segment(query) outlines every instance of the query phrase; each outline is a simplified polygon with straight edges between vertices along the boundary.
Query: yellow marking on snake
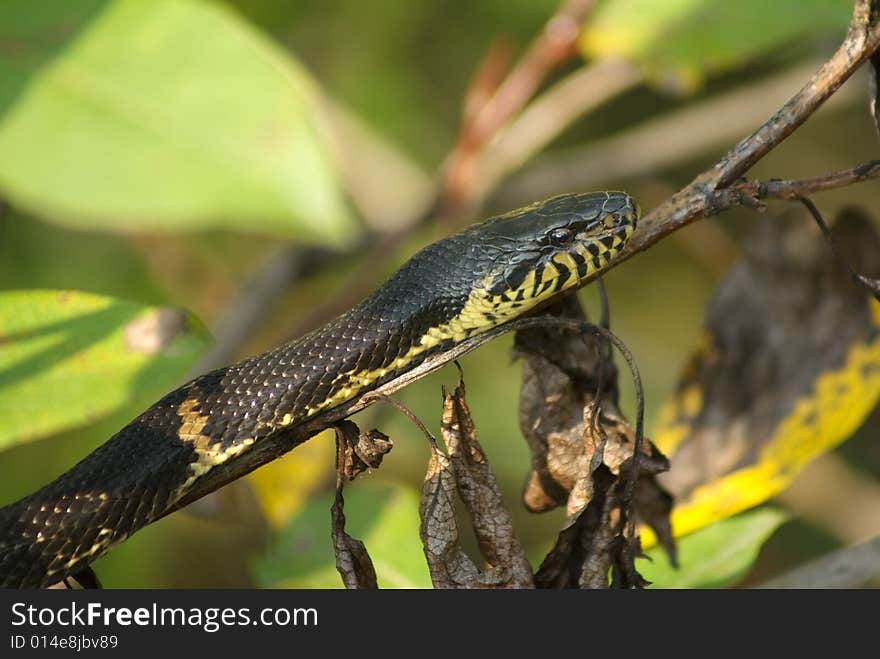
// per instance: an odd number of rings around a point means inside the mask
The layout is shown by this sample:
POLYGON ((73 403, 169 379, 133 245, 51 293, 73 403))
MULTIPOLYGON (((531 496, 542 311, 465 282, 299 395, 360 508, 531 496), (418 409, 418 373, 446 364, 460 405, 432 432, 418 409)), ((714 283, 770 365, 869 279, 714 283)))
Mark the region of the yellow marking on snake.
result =
MULTIPOLYGON (((472 291, 459 313, 448 321, 427 330, 416 343, 394 361, 378 369, 340 373, 336 382, 345 382, 335 392, 317 405, 306 408, 306 417, 348 401, 376 381, 391 372, 403 369, 421 353, 447 340, 458 343, 474 335, 496 326, 511 316, 518 316, 534 307, 551 295, 577 286, 581 277, 576 275, 578 263, 569 252, 559 252, 551 258, 556 263, 572 273, 558 291, 555 285, 561 273, 549 262, 544 264, 541 271, 540 284, 536 285, 538 272, 534 269, 527 273, 522 283, 514 290, 507 290, 497 296, 487 293, 494 281, 494 276, 488 276, 472 291)), ((244 451, 255 442, 253 438, 247 438, 226 447, 221 443, 202 433, 209 419, 199 412, 199 400, 191 397, 179 405, 177 412, 182 421, 177 435, 183 441, 192 445, 198 457, 188 466, 191 474, 175 491, 175 496, 182 496, 193 483, 212 469, 244 451)), ((584 261, 587 277, 603 268, 620 250, 633 231, 633 226, 626 226, 624 238, 613 233, 610 248, 597 238, 589 241, 596 253, 589 252, 584 236, 578 236, 572 246, 584 261)), ((275 428, 286 427, 304 417, 287 412, 279 419, 264 425, 275 428)), ((612 218, 608 215, 603 221, 603 226, 611 228, 615 226, 612 218)))
POLYGON ((199 403, 198 399, 192 398, 186 400, 179 405, 177 412, 182 421, 177 435, 182 441, 191 444, 197 455, 197 460, 189 464, 191 474, 181 486, 175 491, 177 495, 183 494, 193 482, 216 466, 241 453, 254 442, 253 438, 246 438, 229 445, 224 448, 222 440, 215 440, 202 432, 209 419, 206 415, 201 414, 198 410, 199 403))
MULTIPOLYGON (((496 326, 511 316, 517 316, 531 309, 551 295, 577 286, 581 277, 575 275, 579 264, 569 252, 559 252, 551 258, 556 263, 572 273, 558 291, 555 285, 561 273, 549 262, 543 265, 539 285, 536 270, 530 270, 516 290, 508 290, 498 295, 492 295, 487 292, 494 282, 494 276, 488 276, 472 291, 459 313, 448 321, 427 330, 416 343, 394 361, 378 369, 340 373, 336 382, 344 382, 333 394, 315 406, 307 407, 305 416, 309 417, 324 409, 341 404, 351 399, 374 382, 391 372, 403 369, 423 352, 447 340, 458 343, 474 335, 496 326)), ((179 405, 177 412, 182 421, 177 435, 183 441, 191 444, 198 457, 189 466, 191 475, 175 491, 176 496, 182 496, 195 481, 212 469, 244 451, 255 442, 253 438, 247 438, 226 447, 221 443, 202 433, 209 419, 199 412, 199 400, 191 397, 179 405)), ((598 239, 589 240, 597 254, 590 253, 583 236, 578 236, 572 246, 584 261, 586 277, 603 268, 617 254, 634 229, 627 225, 624 239, 614 233, 610 248, 598 239)), ((264 425, 277 428, 289 426, 303 417, 287 412, 279 419, 264 425)), ((603 221, 603 226, 614 227, 613 221, 610 216, 603 221)))
MULTIPOLYGON (((197 398, 188 398, 177 407, 177 414, 180 418, 180 427, 177 432, 178 439, 191 445, 198 458, 188 466, 191 474, 175 491, 171 499, 181 496, 199 478, 218 465, 224 463, 230 458, 240 453, 253 443, 254 439, 245 439, 223 449, 223 441, 216 441, 202 432, 209 421, 207 416, 198 412, 199 402, 197 398)), ((126 538, 124 537, 111 538, 112 530, 102 529, 91 546, 69 557, 64 564, 47 570, 48 575, 72 567, 81 560, 97 554, 126 538)), ((107 500, 107 494, 103 492, 89 493, 77 494, 73 498, 89 501, 96 499, 107 500)))
MULTIPOLYGON (((408 351, 389 364, 375 370, 353 371, 340 374, 338 380, 345 381, 345 385, 336 390, 334 394, 314 406, 306 408, 308 417, 324 409, 346 402, 377 380, 390 372, 405 368, 416 356, 446 340, 453 340, 456 344, 481 332, 495 327, 511 316, 518 316, 536 306, 550 296, 579 285, 580 277, 576 275, 577 263, 569 252, 559 252, 552 257, 555 262, 565 267, 572 273, 559 290, 554 287, 560 275, 556 268, 549 263, 544 264, 541 274, 541 284, 536 288, 536 270, 529 271, 523 281, 515 290, 508 290, 498 295, 489 295, 488 290, 494 282, 494 276, 489 276, 471 292, 460 312, 447 322, 428 329, 408 351)), ((590 253, 582 237, 576 238, 572 246, 585 261, 586 272, 584 276, 588 276, 603 268, 620 250, 633 231, 632 226, 626 226, 624 239, 614 235, 611 249, 598 240, 590 242, 598 248, 597 256, 590 253)), ((280 425, 287 425, 290 421, 286 414, 280 425)))

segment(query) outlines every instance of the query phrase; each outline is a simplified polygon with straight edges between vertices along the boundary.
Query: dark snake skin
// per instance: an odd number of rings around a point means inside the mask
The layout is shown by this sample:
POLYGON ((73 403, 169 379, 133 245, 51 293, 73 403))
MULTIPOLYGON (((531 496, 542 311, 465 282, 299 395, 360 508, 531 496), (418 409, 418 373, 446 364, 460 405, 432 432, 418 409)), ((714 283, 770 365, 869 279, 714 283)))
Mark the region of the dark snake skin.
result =
MULTIPOLYGON (((80 571, 114 545, 188 501, 201 476, 192 471, 207 449, 211 455, 240 451, 223 465, 204 468, 222 469, 270 435, 331 410, 338 402, 309 413, 350 383, 344 373, 371 371, 391 366, 389 372, 356 393, 363 394, 422 362, 427 357, 447 349, 456 339, 447 337, 398 368, 393 365, 431 328, 453 319, 461 312, 473 290, 491 281, 496 291, 515 290, 529 272, 561 249, 548 243, 548 231, 559 226, 585 232, 610 214, 634 225, 637 209, 627 194, 603 192, 560 196, 473 226, 463 232, 432 244, 417 254, 371 296, 341 316, 301 338, 231 366, 212 371, 167 394, 67 472, 33 494, 0 510, 0 586, 7 588, 44 587, 80 571)), ((515 318, 515 311, 492 321, 496 324, 515 318)))

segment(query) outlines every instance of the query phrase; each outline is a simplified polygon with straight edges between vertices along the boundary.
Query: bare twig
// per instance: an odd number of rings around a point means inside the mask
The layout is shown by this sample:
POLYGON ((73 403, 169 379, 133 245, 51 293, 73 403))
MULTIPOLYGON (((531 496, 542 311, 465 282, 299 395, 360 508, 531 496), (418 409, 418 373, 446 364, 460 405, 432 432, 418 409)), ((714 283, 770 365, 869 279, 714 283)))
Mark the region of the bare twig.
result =
POLYGON ((617 261, 615 265, 646 249, 671 233, 692 222, 738 204, 747 204, 756 197, 744 195, 728 199, 729 205, 717 204, 718 193, 735 181, 808 119, 854 72, 880 48, 880 23, 876 16, 871 16, 869 0, 856 0, 853 17, 844 42, 826 63, 812 76, 810 80, 757 130, 734 147, 714 166, 697 176, 691 183, 671 197, 643 218, 637 231, 617 261))
POLYGON ((366 407, 376 401, 382 401, 389 404, 409 419, 420 430, 431 445, 435 450, 439 450, 437 440, 415 413, 414 413, 407 407, 380 389, 366 394, 360 399, 366 407))
POLYGON ((744 205, 763 210, 762 199, 798 200, 805 195, 846 186, 880 177, 880 161, 872 161, 854 167, 807 179, 795 180, 776 179, 765 181, 753 180, 739 182, 706 196, 706 215, 713 215, 738 205, 744 205))
MULTIPOLYGON (((576 43, 583 21, 596 0, 563 0, 559 7, 508 75, 478 111, 473 110, 471 105, 466 106, 458 141, 447 159, 440 197, 445 212, 470 205, 472 186, 471 182, 479 155, 496 132, 525 105, 552 72, 576 55, 576 43)), ((482 74, 476 80, 486 80, 482 74)), ((479 69, 485 71, 485 66, 479 69)))
MULTIPOLYGON (((432 203, 423 203, 413 218, 396 223, 396 228, 383 237, 369 236, 361 246, 367 253, 362 265, 336 296, 296 324, 289 336, 297 336, 336 316, 364 296, 376 284, 375 263, 396 247, 417 228, 439 215, 454 223, 461 220, 521 158, 528 156, 521 146, 506 157, 487 159, 480 156, 507 121, 525 106, 540 86, 552 72, 576 55, 576 42, 580 27, 596 0, 564 0, 508 75, 501 80, 501 68, 508 55, 497 41, 493 44, 479 67, 465 96, 462 121, 458 139, 445 160, 442 176, 432 203), (510 163, 495 170, 496 163, 510 163)), ((622 64, 591 67, 587 73, 572 76, 549 91, 553 109, 559 104, 558 98, 576 96, 580 101, 568 105, 568 122, 631 85, 631 75, 621 75, 622 64)), ((556 131, 534 131, 536 118, 546 120, 547 104, 535 104, 535 113, 523 113, 523 121, 501 144, 510 144, 521 141, 530 151, 537 151, 556 135, 556 131)), ((559 121, 559 131, 567 124, 559 121)), ((340 256, 351 257, 350 252, 340 256)))
POLYGON ((773 197, 783 199, 796 199, 803 195, 809 194, 846 186, 876 178, 880 175, 880 161, 872 161, 847 169, 841 170, 813 178, 794 181, 780 180, 771 180, 762 185, 759 196, 765 198, 773 197))
MULTIPOLYGON (((583 145, 559 149, 548 155, 533 157, 521 173, 513 174, 492 197, 492 207, 507 208, 522 205, 540 197, 576 189, 590 189, 612 180, 625 180, 653 174, 716 149, 721 150, 776 110, 792 91, 798 88, 822 63, 814 61, 796 66, 762 80, 749 82, 703 101, 696 101, 661 116, 649 119, 617 134, 583 145)), ((829 99, 826 107, 850 102, 859 95, 855 87, 849 84, 829 99)))
POLYGON ((579 118, 642 82, 644 76, 636 66, 622 60, 606 59, 580 68, 553 85, 525 109, 520 116, 498 132, 497 138, 486 148, 479 161, 479 165, 471 173, 469 201, 471 205, 484 198, 508 174, 519 167, 560 134, 579 118))
MULTIPOLYGON (((797 199, 805 206, 818 225, 830 247, 834 257, 838 264, 846 270, 854 281, 865 288, 872 294, 874 298, 880 300, 880 281, 868 277, 855 271, 847 259, 840 251, 835 238, 825 221, 816 207, 808 198, 798 195, 797 199)), ((880 170, 880 163, 875 163, 876 169, 880 170)))

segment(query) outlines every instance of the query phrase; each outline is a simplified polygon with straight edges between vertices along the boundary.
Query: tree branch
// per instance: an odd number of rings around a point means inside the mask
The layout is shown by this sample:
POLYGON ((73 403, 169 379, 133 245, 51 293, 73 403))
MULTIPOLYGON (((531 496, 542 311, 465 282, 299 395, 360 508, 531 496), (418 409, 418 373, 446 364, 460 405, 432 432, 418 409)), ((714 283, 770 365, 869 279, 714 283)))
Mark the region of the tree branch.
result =
MULTIPOLYGON (((510 177, 492 197, 491 206, 504 209, 524 205, 543 195, 562 193, 575 189, 592 189, 610 180, 625 180, 654 175, 663 170, 700 157, 715 150, 721 151, 771 114, 785 101, 792 89, 796 89, 822 64, 821 60, 803 63, 758 81, 750 80, 736 87, 702 101, 695 101, 668 113, 651 118, 617 133, 586 144, 558 149, 549 154, 532 158, 526 167, 510 177)), ((842 88, 826 101, 826 108, 852 102, 857 93, 855 87, 850 85, 842 88)))
MULTIPOLYGON (((622 254, 608 267, 614 267, 691 222, 739 205, 762 209, 759 200, 769 198, 790 199, 795 196, 835 188, 878 177, 878 164, 874 162, 820 177, 798 181, 735 181, 808 119, 858 68, 877 51, 880 44, 880 26, 868 0, 857 0, 845 40, 834 54, 796 94, 755 131, 729 151, 718 163, 695 178, 692 182, 642 218, 639 227, 622 254)), ((429 220, 438 208, 450 205, 442 199, 448 184, 439 187, 437 201, 399 229, 384 237, 376 233, 366 234, 356 248, 339 252, 315 249, 286 249, 247 285, 233 306, 228 331, 219 332, 218 348, 202 366, 213 366, 229 360, 268 307, 289 286, 306 274, 367 251, 371 254, 386 253, 415 227, 429 220), (310 263, 310 268, 300 268, 302 262, 310 263), (239 304, 246 297, 249 304, 239 304)), ((524 105, 540 83, 537 71, 547 75, 562 62, 561 54, 572 52, 556 43, 557 58, 547 57, 545 47, 534 45, 548 39, 559 39, 552 28, 586 14, 593 2, 583 0, 562 3, 543 31, 487 104, 495 108, 486 110, 494 120, 482 119, 480 134, 491 124, 497 131, 516 110, 514 100, 524 105), (499 105, 498 94, 503 96, 504 102, 499 105), (510 78, 520 79, 514 85, 510 78), (560 23, 559 16, 568 17, 560 23)), ((329 302, 296 327, 296 334, 323 321, 343 309, 338 302, 329 302)), ((372 278, 357 276, 345 290, 339 301, 348 305, 374 284, 372 278)))
MULTIPOLYGON (((472 205, 473 179, 481 154, 492 138, 508 120, 523 108, 550 74, 576 55, 576 43, 582 24, 596 0, 563 0, 556 11, 529 46, 525 53, 492 94, 485 95, 486 101, 479 110, 468 112, 466 108, 457 142, 447 159, 439 196, 444 213, 454 212, 458 209, 472 205)), ((476 82, 485 80, 485 76, 477 76, 476 82)), ((469 93, 466 98, 474 98, 474 94, 469 93)))
MULTIPOLYGON (((697 176, 692 182, 642 218, 637 230, 618 259, 608 267, 613 267, 651 246, 671 233, 694 221, 742 204, 755 206, 754 200, 764 195, 791 199, 787 190, 777 188, 775 181, 756 187, 757 197, 749 188, 738 188, 731 184, 805 122, 853 73, 880 48, 880 19, 870 11, 871 0, 856 0, 853 17, 845 40, 834 54, 788 102, 753 133, 735 146, 715 165, 697 176)), ((825 180, 821 189, 827 189, 878 176, 876 167, 869 165, 866 173, 845 175, 825 180)), ((798 182, 799 187, 808 182, 798 182)))

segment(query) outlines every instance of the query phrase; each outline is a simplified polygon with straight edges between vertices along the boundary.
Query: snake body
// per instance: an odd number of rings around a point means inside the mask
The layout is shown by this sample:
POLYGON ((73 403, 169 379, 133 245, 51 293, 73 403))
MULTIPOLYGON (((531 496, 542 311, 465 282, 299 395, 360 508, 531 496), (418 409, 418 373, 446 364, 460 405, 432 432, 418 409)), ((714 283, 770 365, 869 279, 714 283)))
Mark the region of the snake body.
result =
POLYGON ((490 219, 430 245, 415 255, 373 294, 336 319, 302 337, 258 356, 209 372, 168 393, 67 472, 33 494, 0 510, 0 587, 46 587, 80 571, 132 533, 203 494, 199 487, 209 474, 214 477, 271 435, 296 428, 412 369, 428 358, 480 333, 518 317, 579 284, 603 268, 620 251, 635 227, 639 209, 628 195, 617 192, 561 195, 490 219))

